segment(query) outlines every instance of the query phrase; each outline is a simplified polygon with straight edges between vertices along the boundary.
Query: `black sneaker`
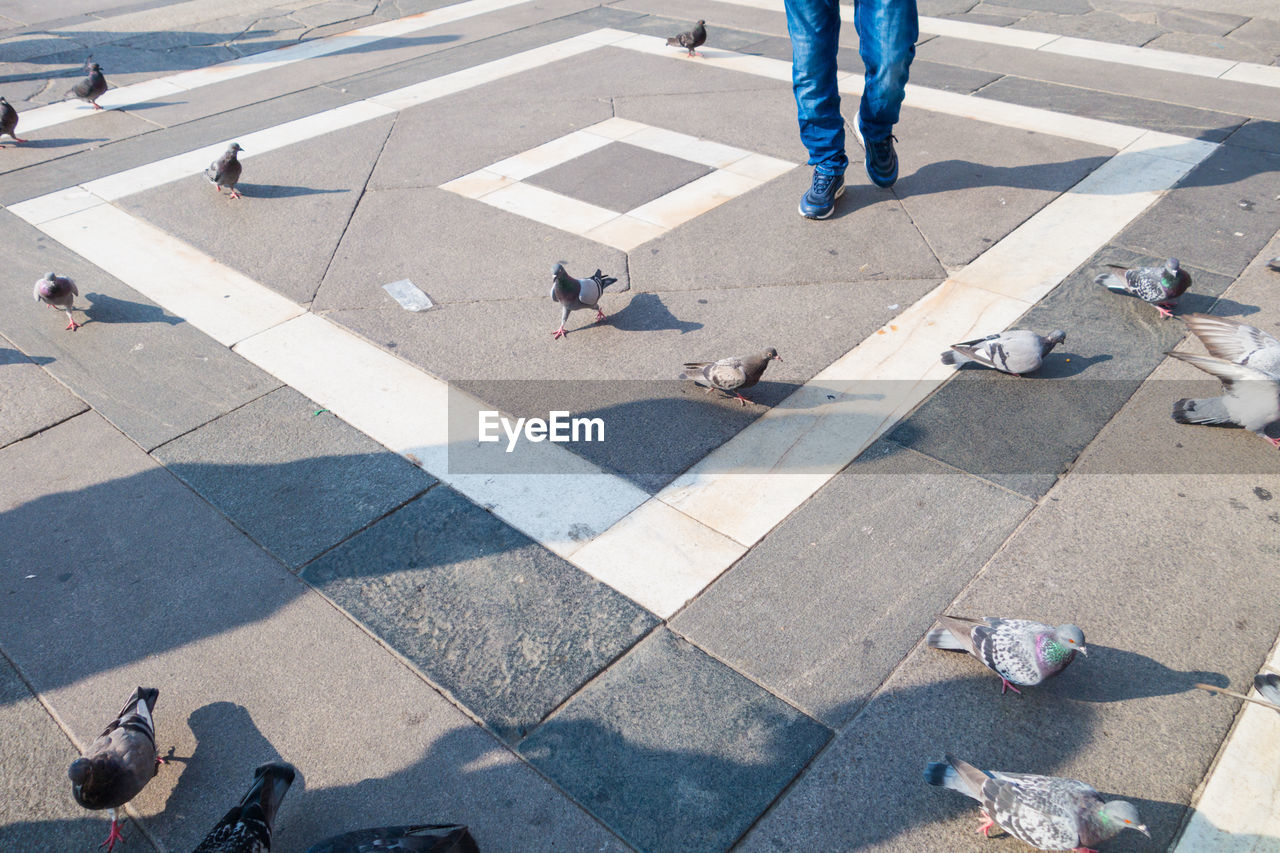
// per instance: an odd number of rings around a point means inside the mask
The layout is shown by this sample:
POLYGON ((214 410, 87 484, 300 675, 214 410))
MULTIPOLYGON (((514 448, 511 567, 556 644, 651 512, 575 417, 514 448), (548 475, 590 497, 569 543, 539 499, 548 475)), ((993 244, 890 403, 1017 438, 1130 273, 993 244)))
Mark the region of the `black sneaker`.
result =
POLYGON ((798 208, 801 216, 811 219, 825 219, 833 213, 836 200, 844 193, 844 175, 829 175, 815 170, 811 186, 802 198, 798 208))
POLYGON ((892 134, 881 140, 866 142, 866 149, 865 162, 867 173, 872 182, 881 187, 887 188, 895 183, 898 173, 898 160, 894 146, 896 139, 892 134))

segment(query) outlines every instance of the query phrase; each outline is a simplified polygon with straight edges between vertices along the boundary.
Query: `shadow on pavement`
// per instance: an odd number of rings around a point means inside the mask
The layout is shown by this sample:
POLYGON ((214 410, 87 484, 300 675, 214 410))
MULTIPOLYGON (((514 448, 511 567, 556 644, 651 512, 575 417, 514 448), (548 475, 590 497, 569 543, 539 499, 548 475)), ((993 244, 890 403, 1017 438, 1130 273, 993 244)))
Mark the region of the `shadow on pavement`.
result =
POLYGON ((182 318, 171 315, 158 306, 127 300, 101 293, 89 292, 84 295, 91 304, 82 312, 92 322, 116 323, 120 324, 157 322, 169 325, 178 325, 185 322, 182 318))

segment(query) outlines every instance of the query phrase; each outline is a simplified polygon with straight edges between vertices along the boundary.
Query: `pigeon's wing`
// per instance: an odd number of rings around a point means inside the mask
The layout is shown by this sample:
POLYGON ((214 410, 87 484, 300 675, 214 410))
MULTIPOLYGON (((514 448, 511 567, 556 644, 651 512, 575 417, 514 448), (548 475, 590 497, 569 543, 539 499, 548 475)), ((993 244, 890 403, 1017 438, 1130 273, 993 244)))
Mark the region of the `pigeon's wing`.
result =
POLYGON ((1026 620, 992 618, 987 620, 987 624, 974 629, 974 643, 978 647, 980 659, 990 668, 1014 684, 1027 685, 1038 684, 1043 678, 1035 659, 1035 637, 1040 631, 1051 630, 1048 626, 1026 620))
POLYGON ((64 277, 60 277, 62 281, 64 281, 71 294, 75 296, 79 295, 78 287, 72 279, 64 277))
POLYGON ((995 360, 998 354, 998 349, 1001 335, 997 333, 983 338, 954 344, 951 348, 968 359, 992 368, 1000 369, 995 360))
POLYGON ((1280 712, 1280 675, 1273 673, 1263 673, 1255 676, 1254 684, 1262 698, 1272 703, 1280 712))
POLYGON ((1097 793, 1090 787, 1075 780, 1025 774, 1015 774, 996 772, 983 782, 980 799, 995 822, 1016 838, 1041 849, 1069 849, 1078 847, 1081 815, 1072 814, 1067 805, 1079 795, 1078 787, 1097 793))
POLYGON ((356 830, 326 840, 312 846, 306 853, 391 853, 396 850, 405 853, 478 853, 479 849, 466 826, 443 824, 386 827, 356 830))
POLYGON ((596 307, 603 292, 603 288, 600 281, 594 278, 586 278, 584 279, 579 279, 579 292, 578 301, 583 305, 587 307, 596 307))
POLYGON ((741 387, 747 380, 747 375, 741 357, 729 357, 715 362, 706 366, 702 371, 702 375, 715 387, 727 391, 733 391, 741 387))
POLYGON ((194 853, 259 853, 270 848, 272 825, 281 801, 295 778, 295 769, 285 762, 273 762, 256 767, 251 787, 237 804, 210 830, 194 853))
POLYGON ((1018 374, 1034 371, 1040 367, 1045 340, 1033 331, 1017 329, 1004 332, 998 339, 999 351, 992 356, 998 355, 1000 359, 999 368, 1006 372, 1018 374))
POLYGON ((975 627, 986 624, 982 621, 965 617, 939 615, 936 621, 965 651, 981 659, 978 649, 973 640, 971 633, 975 627))
POLYGON ((1183 318, 1186 325, 1200 340, 1211 355, 1234 363, 1253 367, 1274 375, 1280 375, 1280 341, 1257 328, 1235 320, 1196 313, 1183 318))
POLYGON ((93 79, 90 77, 85 77, 70 89, 69 93, 80 99, 86 99, 90 97, 93 86, 93 79))
POLYGON ((1128 270, 1125 274, 1125 278, 1129 291, 1145 301, 1150 302, 1156 302, 1164 300, 1167 294, 1164 284, 1164 267, 1141 267, 1128 270))
POLYGON ((159 693, 158 689, 138 687, 121 712, 91 744, 80 761, 88 761, 94 768, 89 780, 76 794, 77 800, 87 808, 115 808, 131 800, 155 775, 157 766, 154 725, 151 714, 159 693))
MULTIPOLYGON (((1256 432, 1263 430, 1267 425, 1280 419, 1280 379, 1256 368, 1237 364, 1218 358, 1171 351, 1170 356, 1192 364, 1218 378, 1223 384, 1225 395, 1220 402, 1231 422, 1256 432)), ((1212 405, 1206 405, 1208 415, 1219 415, 1212 405)), ((1181 405, 1187 401, 1179 401, 1175 405, 1175 420, 1181 405)), ((1224 421, 1195 420, 1203 423, 1224 421)), ((1197 400, 1189 402, 1198 404, 1207 402, 1197 400)))

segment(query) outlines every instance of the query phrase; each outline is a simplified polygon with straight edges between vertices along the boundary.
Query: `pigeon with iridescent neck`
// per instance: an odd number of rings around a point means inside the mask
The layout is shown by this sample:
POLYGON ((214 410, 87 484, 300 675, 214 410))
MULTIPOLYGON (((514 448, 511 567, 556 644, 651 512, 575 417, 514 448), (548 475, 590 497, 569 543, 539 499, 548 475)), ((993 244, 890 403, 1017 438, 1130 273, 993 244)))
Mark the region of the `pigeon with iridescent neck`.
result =
POLYGON ((1067 624, 1056 627, 1028 620, 986 617, 979 619, 943 615, 938 617, 938 624, 926 637, 926 644, 937 649, 967 652, 1002 678, 1002 695, 1009 689, 1021 693, 1015 685, 1034 686, 1058 674, 1072 662, 1077 652, 1088 655, 1083 633, 1076 625, 1067 624))
POLYGON ((97 104, 97 99, 107 91, 108 86, 99 63, 87 63, 87 76, 70 89, 66 94, 65 98, 73 97, 88 102, 95 111, 103 108, 97 104))
POLYGON ((271 849, 271 836, 276 813, 295 776, 295 768, 286 762, 268 762, 256 768, 251 786, 245 794, 207 834, 194 853, 262 853, 271 849))
POLYGON ((1100 793, 1087 783, 1067 778, 983 770, 947 754, 943 762, 930 762, 923 773, 928 784, 957 791, 981 803, 982 822, 977 830, 988 837, 993 826, 1034 847, 1043 850, 1072 850, 1076 853, 1097 853, 1095 847, 1127 829, 1133 829, 1150 838, 1150 834, 1133 804, 1123 800, 1104 801, 1100 793))
POLYGON ((157 753, 153 715, 159 689, 138 687, 120 713, 92 743, 82 756, 70 765, 68 773, 73 785, 72 791, 75 801, 86 809, 96 810, 107 809, 111 819, 109 835, 103 843, 109 853, 116 843, 123 840, 116 810, 134 798, 156 774, 160 764, 164 763, 157 753))
MULTIPOLYGON (((1170 318, 1180 296, 1188 290, 1192 282, 1189 273, 1181 268, 1177 258, 1169 258, 1163 267, 1143 267, 1126 269, 1123 278, 1113 273, 1108 273, 1097 276, 1095 282, 1113 291, 1128 293, 1156 306, 1162 318, 1170 318)), ((1115 265, 1110 265, 1117 269, 1125 269, 1115 265)))
POLYGON ((17 143, 24 143, 27 141, 16 136, 16 129, 18 122, 19 116, 15 108, 2 96, 0 96, 0 137, 9 136, 17 143))
POLYGON ((695 50, 705 43, 707 36, 704 20, 698 20, 692 29, 667 39, 666 45, 686 48, 689 56, 703 56, 695 50))
POLYGON ((553 283, 550 293, 552 300, 560 304, 562 308, 561 324, 552 336, 556 339, 566 336, 565 325, 571 312, 583 308, 595 308, 597 322, 605 320, 606 316, 597 305, 605 289, 616 282, 616 278, 604 275, 599 269, 590 277, 581 279, 571 276, 565 269, 563 263, 557 263, 553 269, 553 283))
POLYGON ((78 295, 78 289, 72 279, 49 272, 46 276, 36 282, 33 291, 35 301, 42 302, 52 307, 61 309, 65 311, 69 322, 66 330, 76 330, 80 325, 73 320, 72 312, 74 297, 78 295))

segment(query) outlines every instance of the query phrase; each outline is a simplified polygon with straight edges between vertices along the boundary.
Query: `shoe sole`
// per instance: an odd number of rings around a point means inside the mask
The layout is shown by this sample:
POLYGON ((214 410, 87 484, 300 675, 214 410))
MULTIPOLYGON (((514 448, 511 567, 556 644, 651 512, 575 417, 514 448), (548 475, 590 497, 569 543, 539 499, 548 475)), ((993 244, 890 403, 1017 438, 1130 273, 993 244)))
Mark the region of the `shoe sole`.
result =
POLYGON ((798 211, 803 218, 815 220, 820 220, 828 218, 834 213, 835 207, 835 202, 844 194, 845 186, 841 186, 837 191, 833 199, 833 203, 831 207, 826 213, 819 215, 814 215, 806 214, 803 209, 803 200, 798 207, 798 211))

